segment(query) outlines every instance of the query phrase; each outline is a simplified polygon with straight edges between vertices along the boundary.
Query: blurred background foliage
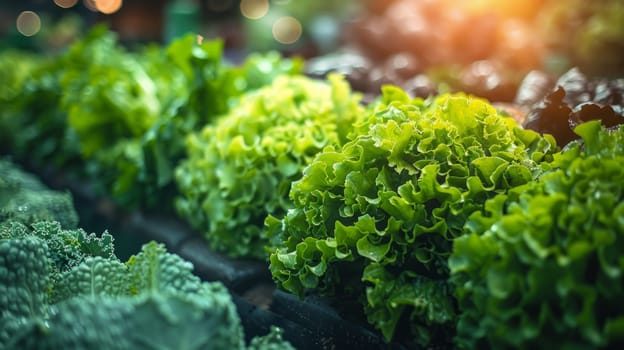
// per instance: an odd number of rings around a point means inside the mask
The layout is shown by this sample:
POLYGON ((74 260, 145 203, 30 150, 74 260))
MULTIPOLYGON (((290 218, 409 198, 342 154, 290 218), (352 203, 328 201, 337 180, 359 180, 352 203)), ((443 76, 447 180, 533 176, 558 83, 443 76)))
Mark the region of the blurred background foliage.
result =
POLYGON ((218 37, 224 40, 227 53, 233 59, 240 59, 250 52, 272 50, 309 57, 317 56, 354 46, 365 46, 377 58, 407 51, 415 55, 419 62, 434 60, 439 63, 467 63, 494 56, 505 66, 545 67, 558 74, 574 65, 596 75, 622 75, 624 55, 624 4, 621 0, 599 0, 590 2, 579 0, 516 0, 503 2, 490 0, 463 1, 457 0, 367 0, 363 1, 271 0, 111 0, 95 2, 91 0, 26 0, 3 2, 0 7, 0 49, 16 48, 49 52, 62 48, 85 32, 86 28, 105 21, 117 33, 122 43, 130 45, 158 42, 166 43, 188 32, 194 32, 208 38, 218 37))

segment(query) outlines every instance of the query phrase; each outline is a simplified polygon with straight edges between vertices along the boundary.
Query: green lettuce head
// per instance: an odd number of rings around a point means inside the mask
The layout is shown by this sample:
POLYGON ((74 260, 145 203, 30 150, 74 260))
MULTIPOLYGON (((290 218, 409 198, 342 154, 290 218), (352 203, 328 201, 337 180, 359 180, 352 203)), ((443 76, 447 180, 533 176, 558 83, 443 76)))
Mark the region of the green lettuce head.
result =
POLYGON ((304 170, 302 178, 293 184, 290 194, 294 207, 282 218, 268 217, 269 235, 283 243, 270 257, 270 269, 275 280, 285 289, 302 296, 306 290, 360 300, 368 319, 390 341, 398 330, 419 345, 448 341, 455 329, 456 309, 447 261, 452 249, 452 241, 463 234, 463 226, 470 214, 481 209, 487 199, 530 181, 540 172, 539 164, 556 149, 554 139, 541 137, 535 132, 519 128, 511 118, 504 117, 485 101, 460 94, 444 95, 429 100, 411 99, 400 89, 386 85, 383 98, 368 119, 358 125, 349 142, 343 146, 327 147, 304 170))
POLYGON ((458 346, 469 348, 616 348, 624 342, 624 278, 624 191, 624 126, 612 131, 605 131, 597 120, 579 125, 574 131, 583 138, 583 147, 578 143, 555 157, 553 168, 535 181, 498 196, 486 203, 486 210, 475 214, 466 225, 470 233, 457 239, 449 263, 462 315, 458 325, 458 346))
POLYGON ((357 118, 364 113, 359 103, 359 96, 351 93, 348 84, 336 74, 325 81, 317 81, 301 76, 279 77, 271 84, 243 97, 238 105, 212 125, 206 127, 200 132, 189 136, 186 144, 188 157, 176 170, 176 181, 183 196, 177 199, 176 207, 180 215, 202 232, 214 249, 238 257, 266 258, 265 247, 269 242, 263 235, 266 214, 281 216, 293 206, 288 196, 292 181, 301 178, 301 171, 313 158, 316 153, 329 146, 339 146, 345 142, 357 118))

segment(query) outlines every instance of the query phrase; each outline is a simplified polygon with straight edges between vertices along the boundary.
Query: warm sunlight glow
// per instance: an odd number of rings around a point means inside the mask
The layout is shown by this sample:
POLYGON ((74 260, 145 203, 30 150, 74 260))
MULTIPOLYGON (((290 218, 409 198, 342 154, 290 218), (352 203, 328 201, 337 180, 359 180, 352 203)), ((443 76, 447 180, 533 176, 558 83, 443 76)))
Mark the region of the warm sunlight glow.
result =
POLYGON ((509 0, 505 1, 493 0, 473 0, 469 1, 459 0, 451 0, 457 3, 458 6, 461 6, 467 9, 471 12, 482 13, 494 13, 504 17, 527 18, 533 17, 537 14, 537 10, 543 0, 509 0))

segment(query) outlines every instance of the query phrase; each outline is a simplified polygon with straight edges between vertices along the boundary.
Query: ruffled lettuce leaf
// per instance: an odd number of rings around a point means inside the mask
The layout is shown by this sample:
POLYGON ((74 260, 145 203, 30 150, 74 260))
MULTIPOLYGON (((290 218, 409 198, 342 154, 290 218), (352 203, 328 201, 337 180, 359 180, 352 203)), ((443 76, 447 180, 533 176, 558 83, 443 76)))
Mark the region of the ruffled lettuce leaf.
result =
POLYGON ((448 260, 454 239, 463 235, 464 225, 471 214, 482 209, 486 200, 530 181, 542 172, 541 162, 550 161, 557 148, 553 138, 519 128, 513 119, 502 116, 485 101, 463 95, 443 95, 427 100, 408 98, 405 92, 395 87, 386 86, 383 98, 355 128, 345 145, 325 148, 303 171, 303 177, 293 183, 290 195, 294 205, 283 218, 267 218, 268 232, 282 242, 270 257, 270 269, 274 278, 281 287, 301 296, 310 290, 331 295, 340 293, 361 301, 370 322, 380 329, 388 340, 395 338, 399 320, 408 320, 410 327, 403 327, 400 335, 419 345, 448 342, 453 331, 457 312, 447 279, 449 275, 448 260), (434 308, 423 313, 421 302, 434 308), (380 275, 371 271, 384 271, 380 275))
POLYGON ((351 94, 347 82, 335 75, 327 81, 317 81, 302 77, 281 77, 277 78, 272 84, 242 97, 240 103, 213 125, 209 125, 199 132, 191 134, 187 139, 188 158, 176 170, 176 182, 183 195, 176 201, 176 207, 180 215, 202 232, 213 248, 233 256, 266 257, 265 248, 271 242, 264 235, 264 220, 268 213, 281 217, 292 205, 288 193, 292 182, 300 178, 302 169, 320 152, 325 148, 343 143, 363 109, 358 105, 359 95, 351 94))
POLYGON ((536 180, 497 196, 486 203, 486 210, 474 213, 466 226, 470 233, 455 240, 449 264, 461 312, 458 327, 457 346, 468 348, 497 347, 567 347, 604 348, 616 346, 624 340, 622 324, 624 312, 620 302, 623 294, 621 252, 624 248, 624 187, 621 181, 624 175, 623 126, 608 132, 597 120, 579 125, 574 131, 583 139, 584 148, 578 142, 555 157, 551 168, 536 180))

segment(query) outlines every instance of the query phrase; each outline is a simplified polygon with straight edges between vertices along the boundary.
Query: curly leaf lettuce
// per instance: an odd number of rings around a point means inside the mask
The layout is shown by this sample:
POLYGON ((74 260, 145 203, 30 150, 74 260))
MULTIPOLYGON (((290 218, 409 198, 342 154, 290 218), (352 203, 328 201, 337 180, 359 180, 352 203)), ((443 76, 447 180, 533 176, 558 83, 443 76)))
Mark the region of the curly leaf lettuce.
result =
POLYGON ((409 329, 401 331, 419 345, 448 341, 453 333, 457 311, 448 280, 449 272, 447 261, 454 239, 462 235, 465 222, 472 213, 481 209, 487 199, 531 180, 540 173, 540 162, 552 159, 551 155, 557 148, 553 139, 518 127, 512 119, 504 117, 485 101, 462 95, 443 95, 429 100, 411 99, 398 88, 387 86, 384 90, 384 99, 356 128, 344 146, 325 147, 303 171, 303 177, 293 183, 290 196, 295 206, 281 218, 267 218, 268 232, 282 244, 270 255, 270 271, 280 286, 301 296, 309 289, 327 294, 345 293, 362 302, 370 322, 380 329, 388 340, 393 338, 402 319, 408 319, 409 329))
POLYGON ((301 74, 303 62, 297 58, 287 59, 275 52, 249 55, 240 65, 231 65, 223 58, 223 43, 219 41, 198 41, 194 35, 188 35, 171 43, 164 52, 150 55, 155 57, 147 61, 146 65, 151 77, 162 87, 159 91, 169 91, 159 100, 163 101, 163 110, 159 118, 143 136, 140 143, 140 151, 141 159, 134 175, 123 183, 133 186, 136 177, 142 183, 149 206, 162 203, 158 198, 170 199, 177 193, 174 184, 174 169, 186 155, 185 138, 205 126, 213 124, 217 119, 239 103, 239 99, 246 93, 271 84, 275 77, 301 74))
POLYGON ((487 202, 483 212, 476 212, 467 223, 468 234, 455 240, 449 264, 461 312, 458 327, 457 346, 466 348, 501 347, 525 348, 534 347, 608 348, 624 342, 624 310, 620 301, 624 294, 621 252, 624 248, 624 187, 622 183, 624 154, 624 126, 608 132, 596 120, 579 125, 574 131, 584 140, 556 155, 551 168, 536 180, 502 194, 487 202))
POLYGON ((335 75, 328 82, 316 81, 303 77, 289 77, 283 76, 275 79, 272 84, 242 97, 240 103, 215 123, 204 128, 201 132, 192 134, 187 139, 188 159, 182 162, 176 170, 176 181, 183 195, 176 201, 176 207, 180 215, 203 233, 213 248, 233 256, 265 257, 265 246, 271 243, 263 235, 263 223, 267 214, 283 215, 292 205, 288 195, 291 182, 299 178, 301 169, 309 163, 316 154, 326 147, 343 143, 363 109, 359 105, 359 96, 350 93, 347 82, 335 75))
POLYGON ((414 335, 424 343, 433 343, 432 334, 448 332, 442 328, 450 322, 454 321, 456 312, 452 296, 453 289, 449 281, 432 279, 409 271, 405 271, 396 276, 390 273, 380 264, 373 263, 366 266, 362 276, 362 281, 369 283, 371 287, 366 289, 366 299, 370 302, 364 307, 371 323, 375 324, 386 338, 391 338, 400 319, 408 309, 413 309, 409 314, 409 332, 414 335), (390 303, 384 302, 390 299, 390 303))

